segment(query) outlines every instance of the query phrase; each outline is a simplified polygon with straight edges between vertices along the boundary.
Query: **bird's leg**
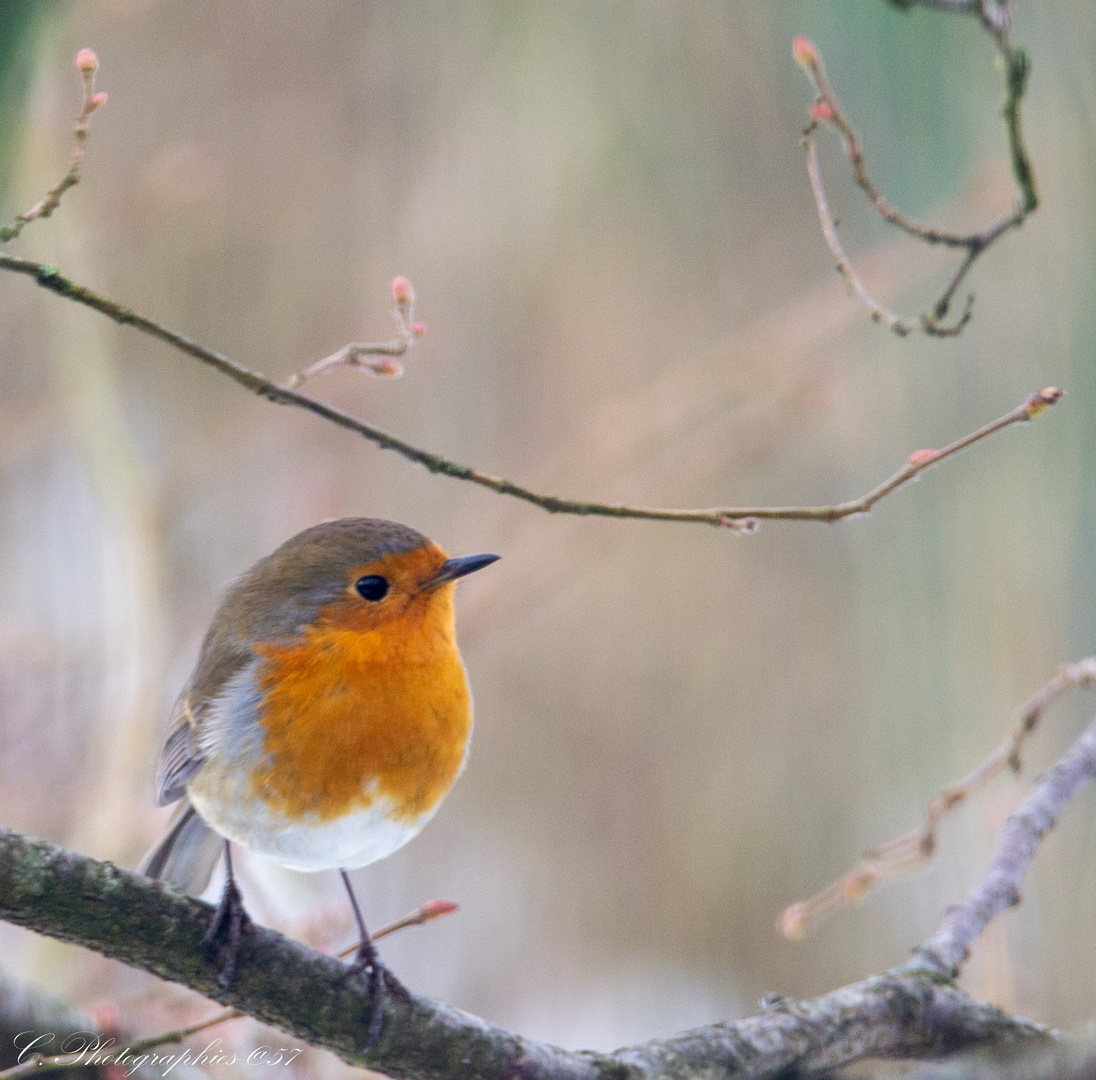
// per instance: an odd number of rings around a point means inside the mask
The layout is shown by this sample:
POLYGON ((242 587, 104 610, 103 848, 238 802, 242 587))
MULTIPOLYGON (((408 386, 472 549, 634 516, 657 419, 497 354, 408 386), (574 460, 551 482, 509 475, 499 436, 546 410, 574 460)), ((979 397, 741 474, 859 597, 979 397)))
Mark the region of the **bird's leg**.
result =
POLYGON ((364 978, 369 999, 369 1008, 366 1041, 366 1048, 372 1047, 379 1037, 383 1020, 383 1006, 386 995, 394 993, 406 996, 407 992, 391 972, 387 970, 381 961, 365 923, 348 875, 345 870, 339 870, 352 907, 360 938, 358 950, 350 969, 354 973, 364 978))
POLYGON ((243 927, 249 919, 242 903, 242 899, 234 878, 229 840, 225 839, 223 845, 226 873, 226 879, 223 894, 209 927, 202 939, 202 944, 208 948, 215 945, 222 932, 226 930, 226 940, 219 950, 221 954, 221 964, 218 979, 222 992, 227 992, 234 977, 239 951, 243 927))

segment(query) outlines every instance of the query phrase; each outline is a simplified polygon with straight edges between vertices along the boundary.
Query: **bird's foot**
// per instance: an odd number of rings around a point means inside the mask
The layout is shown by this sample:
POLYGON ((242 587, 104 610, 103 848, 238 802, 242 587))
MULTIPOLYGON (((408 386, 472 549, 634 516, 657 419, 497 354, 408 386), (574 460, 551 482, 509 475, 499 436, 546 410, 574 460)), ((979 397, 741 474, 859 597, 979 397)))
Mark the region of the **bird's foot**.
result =
POLYGON ((361 943, 348 971, 364 983, 368 1001, 368 1011, 365 1019, 367 1027, 365 1046, 367 1050, 374 1046, 380 1036, 384 1015, 384 1004, 387 997, 392 996, 408 998, 408 992, 394 975, 382 963, 372 941, 367 937, 361 943))
POLYGON ((220 957, 218 981, 223 994, 229 989, 235 973, 243 930, 251 921, 243 906, 242 899, 234 880, 231 876, 226 882, 222 897, 208 928, 201 941, 207 952, 220 957))

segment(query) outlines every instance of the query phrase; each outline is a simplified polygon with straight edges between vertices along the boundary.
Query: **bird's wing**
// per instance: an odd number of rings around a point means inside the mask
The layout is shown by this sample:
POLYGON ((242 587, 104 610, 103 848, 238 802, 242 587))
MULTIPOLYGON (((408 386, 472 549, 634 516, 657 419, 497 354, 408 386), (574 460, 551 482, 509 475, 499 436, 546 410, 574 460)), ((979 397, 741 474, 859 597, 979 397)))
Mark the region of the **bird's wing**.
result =
POLYGON ((166 805, 176 801, 186 795, 186 783, 201 767, 206 759, 199 748, 199 733, 200 719, 192 708, 188 691, 184 691, 176 704, 157 770, 157 805, 166 805))
POLYGON ((186 794, 186 784, 203 765, 210 750, 214 714, 219 711, 218 699, 234 682, 234 676, 254 663, 255 657, 249 646, 217 617, 206 635, 195 670, 175 704, 159 762, 157 774, 157 796, 159 806, 175 802, 186 794))

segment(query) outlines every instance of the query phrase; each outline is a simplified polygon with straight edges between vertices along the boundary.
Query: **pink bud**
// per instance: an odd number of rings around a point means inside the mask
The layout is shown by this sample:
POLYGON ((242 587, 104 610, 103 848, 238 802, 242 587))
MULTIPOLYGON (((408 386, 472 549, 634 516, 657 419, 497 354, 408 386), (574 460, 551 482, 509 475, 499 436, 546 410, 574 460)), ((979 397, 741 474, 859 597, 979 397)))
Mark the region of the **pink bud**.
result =
POLYGON ((421 907, 420 912, 423 918, 427 920, 437 918, 454 912, 458 910, 458 906, 456 903, 442 899, 436 899, 427 902, 421 907))
POLYGON ((403 368, 401 364, 393 358, 385 357, 381 357, 370 361, 368 365, 375 375, 390 377, 400 377, 403 373, 403 368))
POLYGON ((832 105, 827 101, 815 101, 810 104, 809 109, 809 114, 812 120, 816 122, 828 122, 833 121, 835 115, 832 105))
POLYGON ((793 41, 793 60, 802 67, 809 69, 819 64, 819 57, 815 46, 809 39, 803 36, 797 36, 793 41))
POLYGON ((83 48, 76 53, 75 58, 75 64, 78 70, 84 73, 94 73, 98 67, 98 59, 96 53, 89 48, 83 48))
POLYGON ((797 939, 803 936, 807 928, 809 920, 805 905, 801 903, 797 903, 788 907, 781 915, 778 921, 778 929, 785 938, 792 939, 797 939))
POLYGON ((398 305, 405 305, 410 303, 413 296, 413 292, 411 284, 407 278, 402 276, 397 276, 391 283, 391 292, 394 303, 398 305))
POLYGON ((97 109, 106 104, 108 97, 106 92, 101 91, 94 94, 88 99, 87 106, 89 111, 97 109))
POLYGON ((913 466, 920 466, 932 461, 938 456, 939 451, 932 449, 921 449, 912 453, 909 458, 909 464, 913 466))
POLYGON ((411 329, 412 335, 417 338, 422 336, 426 333, 427 327, 424 322, 416 322, 412 324, 411 329))
POLYGON ((1034 394, 1030 395, 1025 404, 1028 419, 1032 418, 1058 402, 1065 392, 1061 389, 1056 387, 1048 387, 1034 394))

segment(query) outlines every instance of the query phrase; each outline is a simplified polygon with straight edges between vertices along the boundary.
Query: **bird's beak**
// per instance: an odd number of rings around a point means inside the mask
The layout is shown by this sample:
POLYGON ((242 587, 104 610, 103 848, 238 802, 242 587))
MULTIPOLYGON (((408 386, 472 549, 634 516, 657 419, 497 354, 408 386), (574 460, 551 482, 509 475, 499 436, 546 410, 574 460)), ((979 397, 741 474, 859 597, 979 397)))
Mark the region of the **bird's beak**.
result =
POLYGON ((493 554, 479 554, 463 557, 452 558, 443 563, 438 573, 423 584, 422 589, 427 590, 432 589, 484 568, 498 560, 500 556, 493 554))

